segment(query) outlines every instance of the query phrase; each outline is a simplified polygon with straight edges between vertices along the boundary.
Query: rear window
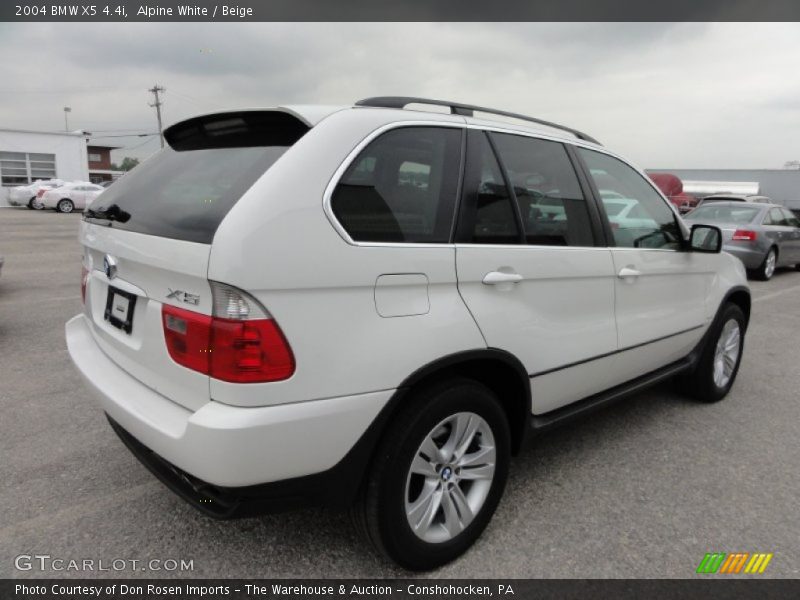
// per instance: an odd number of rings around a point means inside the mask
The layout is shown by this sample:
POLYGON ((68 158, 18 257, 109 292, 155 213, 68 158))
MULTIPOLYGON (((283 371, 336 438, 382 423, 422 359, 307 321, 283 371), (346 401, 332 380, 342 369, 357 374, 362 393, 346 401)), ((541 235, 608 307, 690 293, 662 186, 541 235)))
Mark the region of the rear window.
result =
POLYGON ((703 219, 722 222, 737 223, 750 223, 760 211, 760 208, 748 206, 739 206, 717 205, 713 205, 702 206, 694 210, 687 218, 691 220, 703 219))
POLYGON ((170 145, 132 170, 100 194, 84 214, 87 221, 125 230, 192 242, 210 243, 220 223, 238 200, 308 128, 293 116, 283 113, 255 112, 218 115, 193 119, 167 129, 165 136, 170 145))

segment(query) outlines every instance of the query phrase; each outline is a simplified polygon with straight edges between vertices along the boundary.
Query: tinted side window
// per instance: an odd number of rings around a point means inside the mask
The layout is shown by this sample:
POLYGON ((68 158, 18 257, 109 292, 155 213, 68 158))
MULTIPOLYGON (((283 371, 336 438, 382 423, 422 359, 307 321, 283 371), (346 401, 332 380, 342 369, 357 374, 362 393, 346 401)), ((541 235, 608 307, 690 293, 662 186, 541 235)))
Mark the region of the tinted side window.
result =
POLYGON ((586 163, 603 203, 615 204, 606 213, 610 222, 616 245, 623 247, 680 249, 682 236, 674 214, 665 201, 645 179, 634 169, 616 158, 584 148, 577 149, 586 163), (611 192, 617 195, 612 198, 611 192), (624 205, 620 210, 619 203, 624 205))
POLYGON ((785 225, 792 227, 800 227, 800 222, 794 214, 790 211, 786 209, 781 209, 785 220, 785 225))
POLYGON ((769 216, 771 224, 778 226, 784 226, 789 224, 785 222, 784 216, 779 208, 772 208, 769 212, 769 216))
POLYGON ((334 214, 353 240, 371 242, 449 243, 457 191, 462 131, 455 128, 409 127, 389 131, 371 142, 349 167, 333 192, 332 207, 334 214))
POLYGON ((467 204, 473 210, 470 243, 480 244, 517 244, 522 242, 510 194, 495 154, 484 132, 473 132, 470 138, 470 167, 476 170, 477 177, 468 178, 474 183, 477 179, 477 188, 465 191, 473 197, 467 204))
POLYGON ((508 134, 491 133, 491 135, 516 196, 527 243, 537 245, 592 246, 594 242, 588 207, 571 162, 563 145, 556 142, 508 134))

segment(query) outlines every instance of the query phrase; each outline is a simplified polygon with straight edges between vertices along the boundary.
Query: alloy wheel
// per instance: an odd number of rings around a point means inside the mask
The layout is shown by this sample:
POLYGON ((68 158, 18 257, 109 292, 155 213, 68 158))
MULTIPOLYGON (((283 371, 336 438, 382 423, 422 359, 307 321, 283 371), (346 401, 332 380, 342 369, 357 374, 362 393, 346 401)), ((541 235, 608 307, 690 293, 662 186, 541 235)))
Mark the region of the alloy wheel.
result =
POLYGON ((765 261, 764 274, 767 279, 771 278, 774 273, 776 266, 776 255, 774 250, 770 250, 767 256, 765 261))
POLYGON ((413 457, 407 477, 405 492, 405 511, 409 526, 417 537, 429 543, 439 543, 451 540, 467 528, 482 508, 491 489, 496 465, 496 448, 493 434, 487 422, 480 416, 471 412, 460 412, 444 419, 427 434, 413 457))
POLYGON ((738 360, 741 347, 741 333, 739 323, 734 319, 729 319, 723 327, 716 345, 713 367, 714 367, 713 377, 715 385, 721 389, 728 385, 731 379, 738 360))

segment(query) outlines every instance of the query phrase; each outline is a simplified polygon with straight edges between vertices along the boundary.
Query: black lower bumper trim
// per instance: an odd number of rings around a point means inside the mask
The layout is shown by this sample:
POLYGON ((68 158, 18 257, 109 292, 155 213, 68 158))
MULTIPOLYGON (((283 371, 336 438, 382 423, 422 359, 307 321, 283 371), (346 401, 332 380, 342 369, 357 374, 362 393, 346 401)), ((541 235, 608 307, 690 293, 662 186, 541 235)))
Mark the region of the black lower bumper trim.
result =
POLYGON ((113 429, 136 458, 165 485, 200 511, 216 519, 237 518, 323 505, 338 508, 345 508, 352 504, 361 488, 362 482, 378 440, 397 404, 401 402, 407 390, 401 387, 394 395, 351 449, 338 463, 326 471, 305 476, 257 485, 242 487, 220 487, 201 480, 182 470, 148 448, 110 417, 106 415, 113 429))
POLYGON ((166 486, 197 509, 211 517, 218 519, 240 518, 270 512, 279 512, 313 505, 323 502, 320 491, 323 476, 311 476, 254 486, 232 488, 216 486, 201 480, 185 472, 151 450, 134 437, 108 415, 106 415, 114 431, 138 460, 166 486))

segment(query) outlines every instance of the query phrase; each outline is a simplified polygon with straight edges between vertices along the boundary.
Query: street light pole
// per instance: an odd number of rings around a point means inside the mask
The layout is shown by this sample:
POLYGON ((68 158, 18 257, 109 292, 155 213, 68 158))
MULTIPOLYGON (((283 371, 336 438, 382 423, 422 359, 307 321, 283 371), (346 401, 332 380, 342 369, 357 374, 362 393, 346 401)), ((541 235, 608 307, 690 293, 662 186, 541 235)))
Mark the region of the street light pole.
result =
POLYGON ((71 112, 71 108, 66 106, 63 108, 64 112, 65 126, 65 131, 69 132, 68 121, 68 113, 71 112))

